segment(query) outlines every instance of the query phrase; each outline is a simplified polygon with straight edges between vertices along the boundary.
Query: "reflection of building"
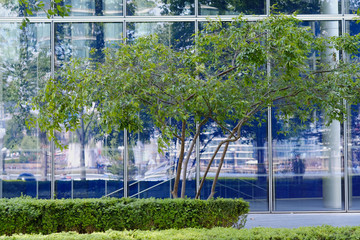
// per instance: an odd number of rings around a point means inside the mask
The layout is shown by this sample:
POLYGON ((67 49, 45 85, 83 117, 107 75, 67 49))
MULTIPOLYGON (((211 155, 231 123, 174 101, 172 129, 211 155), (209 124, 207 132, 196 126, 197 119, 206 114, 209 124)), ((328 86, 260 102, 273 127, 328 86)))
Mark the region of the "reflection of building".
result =
MULTIPOLYGON (((207 15, 213 16, 220 15, 222 20, 231 21, 232 16, 242 12, 251 20, 261 19, 270 12, 271 4, 277 4, 277 11, 288 14, 298 10, 297 18, 307 20, 303 25, 310 26, 315 34, 327 33, 329 37, 346 33, 353 34, 360 32, 360 28, 353 20, 353 12, 359 8, 359 2, 351 0, 334 0, 318 1, 306 0, 292 1, 288 0, 216 1, 191 0, 187 1, 115 0, 72 0, 66 2, 74 7, 69 17, 49 19, 39 13, 35 23, 31 24, 26 30, 19 30, 17 23, 22 20, 18 13, 19 8, 12 3, 7 6, 5 2, 0 4, 0 51, 2 88, 0 92, 0 142, 3 146, 6 139, 10 153, 4 158, 6 171, 10 175, 31 172, 38 178, 53 175, 58 179, 63 175, 71 175, 72 179, 79 179, 79 138, 70 134, 63 134, 60 141, 69 144, 69 149, 57 149, 51 152, 49 143, 45 141, 38 130, 27 131, 25 125, 13 124, 16 115, 14 99, 24 92, 29 93, 30 99, 38 89, 43 87, 43 82, 62 61, 66 61, 72 57, 92 57, 102 60, 101 48, 110 47, 126 38, 133 40, 139 36, 157 33, 163 42, 174 45, 176 49, 186 48, 191 42, 193 35, 202 27, 207 15), (28 137, 36 138, 34 149, 20 148, 22 142, 29 145, 29 142, 22 141, 25 132, 28 137), (55 172, 50 172, 53 153, 55 172), (11 89, 15 94, 10 97, 11 89), (28 160, 35 155, 35 160, 28 160), (96 49, 94 54, 90 49, 96 49)), ((303 131, 295 132, 291 129, 288 137, 276 133, 288 127, 273 115, 277 114, 272 110, 264 117, 266 121, 261 127, 256 125, 249 127, 241 140, 230 144, 220 176, 222 185, 218 185, 216 196, 229 197, 242 197, 251 202, 251 211, 348 211, 360 209, 360 123, 359 112, 354 110, 351 118, 343 125, 336 123, 328 128, 317 122, 308 123, 303 131), (304 160, 306 170, 302 181, 295 181, 297 172, 292 170, 296 154, 304 160)), ((179 155, 179 145, 175 140, 163 154, 158 152, 156 131, 146 138, 127 139, 122 133, 112 132, 110 137, 104 137, 94 128, 90 132, 85 155, 85 169, 89 179, 122 179, 125 172, 130 174, 127 178, 141 183, 130 186, 132 192, 148 191, 141 184, 145 185, 151 180, 160 184, 155 190, 159 192, 169 192, 172 178, 179 155), (97 169, 97 165, 104 165, 104 172, 97 169), (127 168, 124 168, 124 159, 128 160, 127 168)), ((205 138, 199 145, 200 170, 202 174, 217 143, 222 139, 220 133, 210 141, 205 138)), ((193 180, 196 175, 196 152, 195 150, 187 167, 193 180)), ((219 152, 210 170, 213 176, 221 156, 219 152)), ((327 60, 313 58, 314 62, 327 60)))

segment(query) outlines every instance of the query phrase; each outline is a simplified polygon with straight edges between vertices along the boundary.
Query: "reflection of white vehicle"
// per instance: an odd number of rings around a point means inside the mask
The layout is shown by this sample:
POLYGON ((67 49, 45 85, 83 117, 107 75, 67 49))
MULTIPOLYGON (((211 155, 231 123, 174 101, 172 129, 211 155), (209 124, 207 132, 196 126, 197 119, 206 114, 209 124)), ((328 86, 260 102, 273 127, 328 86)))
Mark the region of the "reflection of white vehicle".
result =
POLYGON ((136 179, 139 180, 167 180, 170 178, 172 170, 173 170, 173 166, 171 165, 167 162, 163 162, 154 169, 149 170, 145 172, 144 177, 143 179, 136 179))

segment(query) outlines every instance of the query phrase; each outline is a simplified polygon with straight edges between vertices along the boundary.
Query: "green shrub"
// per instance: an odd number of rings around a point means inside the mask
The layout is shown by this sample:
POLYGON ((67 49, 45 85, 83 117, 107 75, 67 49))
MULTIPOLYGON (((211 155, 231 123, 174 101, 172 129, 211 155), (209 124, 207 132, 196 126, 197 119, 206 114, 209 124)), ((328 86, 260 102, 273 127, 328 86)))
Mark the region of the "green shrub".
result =
POLYGON ((243 224, 249 207, 247 203, 240 199, 218 199, 206 201, 202 200, 184 199, 129 199, 125 198, 119 199, 115 198, 62 200, 40 200, 28 198, 15 198, 13 199, 0 199, 0 235, 4 234, 9 235, 16 233, 38 233, 47 234, 65 231, 75 231, 81 233, 90 233, 95 231, 102 232, 111 229, 116 230, 133 229, 150 230, 154 229, 185 228, 197 228, 230 227, 238 223, 239 219, 243 224))
POLYGON ((238 230, 233 228, 192 229, 194 228, 181 229, 179 230, 174 229, 150 231, 135 230, 125 231, 116 231, 110 230, 102 233, 80 234, 73 232, 61 233, 57 233, 49 235, 14 235, 10 237, 4 236, 0 238, 6 240, 10 239, 15 240, 21 239, 36 240, 44 239, 51 240, 87 240, 98 239, 106 240, 110 239, 139 240, 195 240, 248 240, 280 240, 284 239, 291 240, 311 240, 315 239, 328 240, 338 239, 345 240, 360 239, 360 227, 342 227, 322 226, 320 227, 303 227, 295 229, 277 229, 265 228, 243 229, 238 230))

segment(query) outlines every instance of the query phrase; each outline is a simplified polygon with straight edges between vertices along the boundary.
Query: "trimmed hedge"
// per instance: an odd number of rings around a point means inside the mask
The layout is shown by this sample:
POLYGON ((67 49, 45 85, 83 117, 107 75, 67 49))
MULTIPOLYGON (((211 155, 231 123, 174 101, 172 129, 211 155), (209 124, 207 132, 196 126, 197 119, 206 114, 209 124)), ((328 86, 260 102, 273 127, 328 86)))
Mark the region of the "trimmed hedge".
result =
POLYGON ((341 239, 343 240, 360 239, 360 227, 342 227, 322 226, 320 227, 303 227, 295 229, 288 229, 280 228, 276 229, 266 228, 243 229, 239 230, 232 228, 195 229, 182 229, 178 230, 172 229, 168 230, 144 231, 139 230, 123 231, 116 231, 110 230, 103 233, 81 234, 73 232, 50 234, 52 235, 15 235, 8 237, 6 236, 0 237, 0 239, 9 240, 9 239, 16 240, 20 239, 35 240, 45 239, 54 240, 88 240, 97 239, 108 240, 112 239, 135 240, 164 240, 210 240, 244 240, 279 240, 283 239, 294 240, 310 240, 317 239, 326 240, 341 239))
POLYGON ((12 199, 0 199, 0 235, 4 234, 9 235, 16 233, 38 233, 47 234, 65 231, 75 231, 81 233, 102 232, 111 229, 116 230, 133 229, 150 230, 154 229, 185 228, 210 228, 218 226, 223 227, 229 227, 238 224, 240 216, 240 225, 244 225, 249 207, 248 203, 240 199, 218 199, 206 201, 202 200, 184 199, 132 199, 124 198, 120 199, 114 198, 92 199, 58 200, 42 200, 27 198, 16 198, 12 199))

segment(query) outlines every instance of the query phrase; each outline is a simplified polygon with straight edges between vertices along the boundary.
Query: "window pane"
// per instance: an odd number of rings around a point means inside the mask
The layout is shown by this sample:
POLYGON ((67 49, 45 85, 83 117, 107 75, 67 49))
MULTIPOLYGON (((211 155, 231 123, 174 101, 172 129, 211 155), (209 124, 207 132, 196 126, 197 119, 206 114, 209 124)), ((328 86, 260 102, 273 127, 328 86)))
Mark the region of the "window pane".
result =
POLYGON ((70 15, 73 16, 119 16, 123 15, 123 1, 121 0, 65 0, 65 4, 68 5, 72 5, 70 15))
POLYGON ((316 1, 298 0, 300 1, 286 0, 271 0, 271 6, 273 6, 272 11, 274 13, 278 13, 278 12, 282 13, 291 14, 295 12, 298 14, 341 14, 341 0, 332 0, 316 1))
MULTIPOLYGON (((56 161, 58 165, 55 177, 58 181, 57 186, 58 191, 57 195, 67 198, 86 198, 101 197, 108 194, 113 197, 123 197, 123 133, 114 131, 105 134, 97 122, 98 116, 96 111, 91 112, 82 109, 84 115, 88 116, 89 121, 84 121, 84 125, 77 130, 72 132, 65 132, 57 133, 63 144, 69 145, 67 149, 56 149, 56 161)), ((97 61, 102 61, 104 57, 102 50, 106 47, 117 47, 113 45, 122 42, 122 23, 59 23, 55 25, 55 43, 56 71, 61 71, 61 67, 63 63, 69 61, 71 57, 80 58, 90 58, 97 61)))
POLYGON ((0 146, 1 150, 0 163, 0 177, 5 180, 3 187, 3 197, 14 197, 23 194, 41 198, 50 196, 49 185, 42 182, 38 184, 34 181, 44 181, 48 180, 48 144, 45 133, 36 128, 28 129, 25 122, 31 117, 36 117, 35 113, 26 105, 37 93, 39 89, 43 87, 50 74, 50 24, 30 24, 21 31, 18 24, 12 24, 2 23, 0 26, 0 55, 1 69, 0 74, 1 78, 0 101, 0 146), (17 179, 25 181, 13 181, 7 182, 7 180, 17 180, 17 179), (21 104, 21 108, 17 107, 17 104, 21 104))
POLYGON ((151 34, 157 34, 161 42, 167 45, 171 45, 176 49, 180 50, 189 46, 193 44, 193 34, 195 33, 195 29, 194 22, 150 22, 144 23, 128 23, 127 28, 127 38, 129 39, 129 43, 139 37, 144 36, 151 34))
MULTIPOLYGON (((249 125, 242 127, 241 137, 238 141, 230 143, 224 159, 218 181, 216 185, 214 197, 233 198, 242 198, 250 203, 250 211, 268 211, 268 180, 267 125, 267 121, 264 121, 260 126, 257 122, 253 122, 249 125)), ((206 170, 216 149, 221 141, 223 141, 226 137, 221 129, 214 127, 214 124, 210 124, 203 129, 204 134, 200 138, 200 173, 202 178, 206 170)), ((207 199, 210 193, 215 175, 220 163, 224 145, 223 145, 217 154, 211 166, 201 194, 201 199, 207 199)), ((267 116, 263 114, 262 119, 266 120, 267 116)))
POLYGON ((172 15, 194 15, 194 0, 178 1, 157 0, 127 0, 127 15, 132 16, 151 16, 172 15))
POLYGON ((211 1, 209 0, 199 0, 199 15, 236 15, 240 14, 251 15, 266 15, 265 5, 266 1, 262 0, 255 0, 251 1, 245 0, 237 0, 233 1, 229 0, 224 1, 220 0, 211 1))

